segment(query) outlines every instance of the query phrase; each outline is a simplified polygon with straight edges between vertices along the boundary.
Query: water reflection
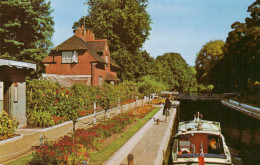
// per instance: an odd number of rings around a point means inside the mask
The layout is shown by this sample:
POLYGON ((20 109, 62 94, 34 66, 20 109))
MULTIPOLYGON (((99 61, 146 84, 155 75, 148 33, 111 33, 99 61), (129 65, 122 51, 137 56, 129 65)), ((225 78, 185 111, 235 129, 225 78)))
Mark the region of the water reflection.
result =
POLYGON ((229 148, 232 155, 232 160, 235 165, 255 165, 260 164, 260 121, 256 119, 250 117, 241 113, 226 107, 221 104, 220 101, 196 101, 187 100, 181 101, 180 108, 180 118, 184 121, 189 120, 193 120, 193 115, 198 111, 204 115, 203 118, 205 120, 219 121, 221 124, 222 133, 226 140, 225 140, 229 148))

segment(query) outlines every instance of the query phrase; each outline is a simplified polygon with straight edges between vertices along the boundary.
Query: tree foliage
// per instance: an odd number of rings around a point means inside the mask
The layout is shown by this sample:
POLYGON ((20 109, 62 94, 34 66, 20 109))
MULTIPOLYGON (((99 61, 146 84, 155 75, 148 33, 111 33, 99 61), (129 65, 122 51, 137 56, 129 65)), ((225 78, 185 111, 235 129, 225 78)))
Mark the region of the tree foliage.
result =
POLYGON ((196 76, 198 83, 202 83, 202 84, 206 85, 210 84, 209 79, 209 73, 214 67, 217 61, 221 60, 223 57, 224 56, 222 48, 224 45, 225 44, 224 41, 220 40, 214 40, 216 41, 211 41, 205 44, 200 51, 197 56, 195 63, 197 73, 196 76))
POLYGON ((250 84, 255 82, 260 81, 260 76, 259 72, 260 68, 260 15, 260 0, 256 0, 253 4, 248 7, 248 12, 251 12, 250 17, 246 18, 244 23, 236 22, 232 24, 232 30, 229 34, 227 38, 226 43, 224 47, 224 56, 223 60, 219 61, 215 68, 213 70, 211 76, 212 81, 215 85, 218 90, 227 91, 235 91, 246 90, 250 84))
POLYGON ((120 71, 118 72, 118 76, 120 79, 133 81, 137 81, 143 76, 151 74, 153 69, 153 63, 154 59, 145 51, 139 51, 135 53, 134 54, 129 51, 123 50, 125 49, 121 49, 117 51, 113 53, 112 52, 112 57, 117 63, 120 67, 120 71))
POLYGON ((169 90, 176 90, 180 92, 185 92, 189 91, 196 86, 196 81, 194 76, 191 70, 186 62, 181 56, 179 53, 166 53, 162 56, 158 56, 155 61, 155 65, 154 74, 159 80, 159 81, 163 82, 167 85, 169 90))
POLYGON ((51 40, 52 35, 54 31, 53 26, 54 24, 53 19, 51 16, 52 11, 50 5, 50 1, 46 2, 43 0, 0 0, 0 18, 1 22, 0 27, 0 57, 3 58, 33 62, 40 62, 47 54, 48 49, 52 45, 51 40))
MULTIPOLYGON (((120 49, 126 49, 127 51, 134 52, 138 51, 149 36, 149 32, 151 29, 150 25, 151 21, 150 16, 146 11, 148 3, 148 0, 89 0, 87 3, 89 7, 88 12, 89 14, 85 17, 85 21, 86 29, 92 30, 95 34, 97 38, 107 38, 110 46, 111 53, 120 49)), ((79 21, 75 22, 73 26, 75 28, 84 25, 84 16, 79 21)))
POLYGON ((139 84, 138 82, 138 86, 139 92, 145 95, 148 95, 154 93, 161 93, 159 92, 167 90, 167 85, 166 85, 162 82, 157 81, 155 78, 149 75, 147 76, 145 76, 141 78, 139 84))

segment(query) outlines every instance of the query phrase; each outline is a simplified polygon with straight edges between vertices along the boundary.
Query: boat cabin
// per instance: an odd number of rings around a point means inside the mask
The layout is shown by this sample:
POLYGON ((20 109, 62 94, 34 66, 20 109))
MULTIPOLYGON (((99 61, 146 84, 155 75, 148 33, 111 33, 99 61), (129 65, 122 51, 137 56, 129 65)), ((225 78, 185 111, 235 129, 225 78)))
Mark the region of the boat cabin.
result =
MULTIPOLYGON (((188 157, 189 155, 186 154, 199 154, 201 149, 201 145, 203 148, 203 152, 206 154, 215 154, 224 155, 223 145, 221 141, 221 136, 213 135, 202 133, 190 133, 192 134, 181 135, 177 137, 178 139, 178 157, 184 157, 181 155, 185 155, 185 157, 188 157)), ((195 155, 190 155, 190 156, 194 156, 195 155)))
POLYGON ((211 163, 222 164, 230 164, 231 160, 230 153, 224 139, 224 137, 221 133, 220 124, 219 122, 203 120, 199 113, 192 121, 187 121, 179 123, 178 131, 174 138, 173 153, 172 152, 173 158, 173 163, 176 164, 188 162, 194 162, 194 163, 198 162, 198 158, 201 153, 203 153, 205 158, 205 162, 211 163))

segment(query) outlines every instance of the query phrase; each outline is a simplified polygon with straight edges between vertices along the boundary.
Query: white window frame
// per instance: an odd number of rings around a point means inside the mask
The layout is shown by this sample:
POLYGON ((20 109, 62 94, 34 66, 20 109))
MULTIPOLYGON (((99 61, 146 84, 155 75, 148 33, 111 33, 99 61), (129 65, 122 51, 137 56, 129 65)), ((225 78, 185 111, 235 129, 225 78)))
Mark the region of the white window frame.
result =
POLYGON ((78 52, 76 51, 66 51, 62 52, 62 63, 78 63, 78 52))
POLYGON ((103 82, 103 76, 98 76, 98 85, 101 86, 102 86, 103 82))

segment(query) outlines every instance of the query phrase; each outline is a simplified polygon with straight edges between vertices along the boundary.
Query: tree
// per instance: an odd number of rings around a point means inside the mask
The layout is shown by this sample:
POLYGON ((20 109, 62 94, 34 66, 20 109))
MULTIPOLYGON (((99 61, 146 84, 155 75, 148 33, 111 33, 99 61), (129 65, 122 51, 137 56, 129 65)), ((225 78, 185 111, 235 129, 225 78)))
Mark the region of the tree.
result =
POLYGON ((134 81, 139 81, 139 79, 143 76, 145 76, 151 74, 153 69, 152 67, 154 59, 145 51, 139 51, 134 54, 131 52, 124 49, 121 49, 111 54, 113 58, 120 67, 120 71, 118 72, 118 76, 120 79, 134 81))
MULTIPOLYGON (((92 30, 95 34, 97 38, 107 38, 109 43, 111 52, 117 51, 120 49, 126 49, 127 51, 134 52, 138 51, 149 36, 149 32, 151 29, 150 25, 151 21, 150 15, 146 11, 148 3, 148 0, 89 0, 87 3, 89 7, 88 11, 89 13, 85 18, 85 22, 86 28, 92 30)), ((84 16, 80 20, 74 23, 73 28, 80 27, 78 26, 84 25, 84 16)))
POLYGON ((238 92, 247 90, 249 84, 253 84, 257 81, 260 81, 260 76, 259 72, 260 68, 260 18, 260 0, 256 0, 253 4, 248 7, 248 12, 251 12, 250 17, 246 18, 244 23, 236 22, 232 24, 232 30, 229 34, 227 38, 226 43, 224 47, 224 58, 217 64, 211 77, 212 77, 214 83, 218 82, 218 86, 219 90, 228 91, 234 91, 238 92), (221 74, 219 74, 221 70, 221 74))
POLYGON ((53 19, 51 16, 52 11, 50 5, 51 1, 39 0, 1 0, 0 3, 0 18, 1 22, 0 27, 0 57, 10 59, 17 60, 40 63, 42 59, 46 56, 49 48, 52 45, 51 38, 54 31, 53 27, 54 23, 53 19))
POLYGON ((160 82, 159 82, 153 77, 149 75, 147 76, 145 76, 141 78, 141 80, 138 84, 138 86, 139 92, 147 96, 148 95, 154 93, 161 93, 159 92, 164 91, 168 88, 167 87, 164 83, 160 82))
POLYGON ((159 81, 163 82, 168 85, 168 90, 177 90, 180 92, 185 92, 189 91, 196 86, 196 81, 194 76, 191 70, 186 62, 181 56, 179 53, 166 53, 162 56, 158 56, 155 61, 155 66, 154 73, 155 77, 157 77, 159 81))
POLYGON ((223 58, 224 54, 222 48, 224 45, 225 44, 224 41, 220 40, 214 40, 216 41, 211 41, 205 44, 200 51, 197 56, 195 63, 197 74, 196 73, 197 82, 206 85, 212 84, 211 83, 209 79, 209 74, 210 72, 214 67, 217 61, 221 60, 223 58))

